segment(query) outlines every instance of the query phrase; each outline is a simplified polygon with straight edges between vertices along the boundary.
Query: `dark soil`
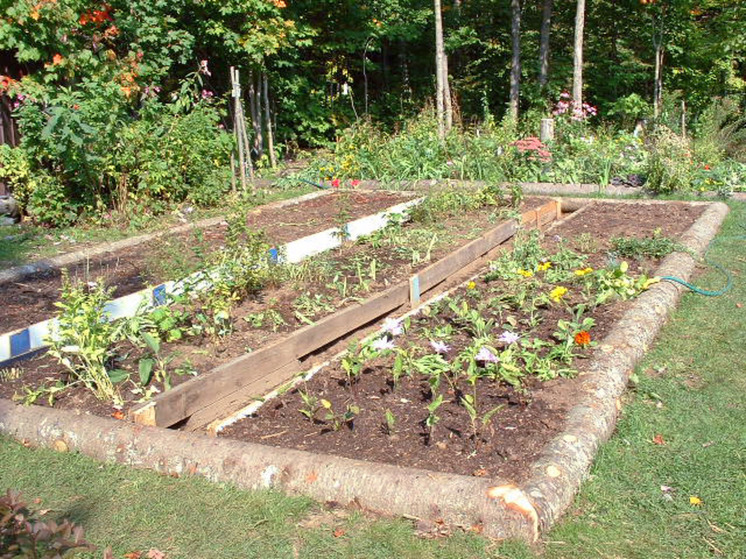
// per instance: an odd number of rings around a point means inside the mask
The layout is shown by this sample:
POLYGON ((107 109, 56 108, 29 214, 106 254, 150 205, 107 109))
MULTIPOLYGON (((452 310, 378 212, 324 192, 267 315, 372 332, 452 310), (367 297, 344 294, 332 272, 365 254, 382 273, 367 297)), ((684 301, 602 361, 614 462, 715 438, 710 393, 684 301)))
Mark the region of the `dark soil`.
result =
MULTIPOLYGON (((220 250, 225 241, 226 225, 222 224, 210 229, 201 229, 176 236, 167 236, 145 244, 98 256, 83 262, 63 268, 72 279, 91 281, 102 276, 108 285, 115 286, 114 297, 119 297, 168 280, 179 279, 200 268, 214 252, 220 250)), ((342 223, 372 214, 412 198, 413 196, 381 191, 377 192, 339 192, 280 208, 258 208, 248 213, 247 220, 251 228, 265 232, 269 241, 277 245, 336 226, 342 223)), ((3 311, 0 317, 0 333, 16 330, 49 318, 54 314, 61 287, 61 269, 25 277, 22 281, 0 284, 0 298, 3 302, 3 311)))
MULTIPOLYGON (((334 413, 341 416, 349 406, 357 406, 359 411, 351 422, 335 424, 324 409, 319 409, 313 422, 299 411, 306 407, 297 388, 269 401, 253 416, 238 421, 221 432, 221 436, 265 444, 458 474, 507 478, 520 483, 547 442, 563 430, 566 413, 577 400, 578 378, 559 378, 543 383, 533 376, 518 390, 504 383, 481 379, 477 383, 481 413, 502 405, 485 427, 479 423, 476 434, 460 399, 471 387, 463 382, 452 387, 443 380, 440 387, 445 401, 436 412, 440 419, 431 433, 426 426, 427 406, 433 401, 430 386, 422 376, 402 377, 397 386, 392 385, 391 358, 369 361, 361 376, 351 382, 339 364, 334 364, 299 386, 300 390, 317 398, 328 400, 334 413), (396 419, 391 429, 385 419, 387 409, 396 419)), ((589 256, 588 263, 594 268, 608 264, 610 240, 618 236, 644 238, 660 228, 663 235, 676 239, 702 214, 703 208, 682 203, 659 205, 635 204, 598 203, 551 230, 545 239, 545 246, 550 252, 563 240, 574 249, 589 256)), ((560 318, 571 319, 569 308, 584 300, 571 289, 565 301, 569 306, 553 305, 547 309, 540 324, 531 330, 531 337, 550 340, 560 318)), ((630 302, 618 302, 596 308, 590 315, 597 321, 592 331, 593 340, 601 340, 626 310, 630 302)), ((500 285, 480 281, 474 291, 460 290, 461 297, 487 297, 501 291, 500 285)), ((396 338, 397 347, 428 349, 428 339, 408 334, 402 339, 396 338)), ((659 262, 651 260, 628 260, 631 272, 652 272, 659 262)), ((449 360, 467 344, 462 330, 449 339, 449 360)), ((581 375, 590 362, 591 348, 571 364, 581 375)), ((413 318, 413 324, 432 326, 433 317, 413 318)), ((441 324, 454 318, 448 309, 437 314, 441 324)), ((499 319, 492 333, 495 339, 504 328, 499 319)), ((527 318, 514 312, 519 321, 527 318)))
MULTIPOLYGON (((345 244, 340 248, 315 257, 314 262, 324 258, 332 268, 340 273, 340 280, 334 284, 314 278, 267 287, 257 294, 240 303, 232 312, 234 329, 232 334, 223 338, 199 337, 163 344, 162 354, 175 356, 169 365, 174 386, 190 379, 190 375, 178 375, 178 369, 205 372, 246 353, 279 340, 308 323, 296 313, 299 309, 293 306, 299 295, 307 294, 311 298, 319 297, 327 307, 313 312, 303 309, 302 313, 306 319, 315 321, 337 310, 384 290, 449 253, 497 225, 495 208, 489 207, 446 219, 434 226, 441 244, 432 251, 431 259, 414 264, 408 254, 362 242, 345 244), (243 318, 268 309, 276 311, 283 318, 283 324, 274 328, 268 323, 257 329, 243 318), (377 263, 377 279, 361 286, 356 263, 362 262, 361 270, 368 270, 368 263, 374 257, 377 263), (346 297, 342 297, 338 289, 343 277, 347 287, 346 297)), ((51 385, 64 377, 63 368, 49 355, 43 354, 17 365, 19 372, 18 378, 10 378, 0 383, 0 397, 23 396, 27 387, 38 387, 44 384, 51 385)), ((83 410, 99 415, 109 415, 113 411, 111 404, 98 401, 91 393, 81 387, 74 387, 56 395, 53 405, 58 408, 83 410)), ((126 362, 118 362, 115 367, 129 370, 136 379, 138 359, 144 355, 144 350, 128 346, 121 348, 120 354, 126 355, 126 362)), ((140 396, 129 391, 132 386, 121 390, 125 411, 135 404, 140 396)), ((527 211, 546 204, 546 198, 532 198, 525 200, 520 210, 527 211)), ((403 230, 407 230, 417 227, 412 223, 404 225, 403 230)), ((48 400, 40 399, 37 404, 48 405, 48 400)))

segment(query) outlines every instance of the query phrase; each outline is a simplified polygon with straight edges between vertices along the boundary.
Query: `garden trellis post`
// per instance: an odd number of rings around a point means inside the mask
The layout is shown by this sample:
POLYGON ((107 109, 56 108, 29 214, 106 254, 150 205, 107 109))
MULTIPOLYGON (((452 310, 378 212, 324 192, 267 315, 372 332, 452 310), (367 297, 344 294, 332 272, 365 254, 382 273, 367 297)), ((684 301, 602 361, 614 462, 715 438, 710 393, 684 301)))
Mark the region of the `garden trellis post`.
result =
POLYGON ((244 192, 246 189, 246 177, 247 169, 250 179, 254 178, 250 152, 248 148, 248 141, 245 122, 245 118, 241 98, 241 91, 239 71, 235 68, 231 67, 232 96, 234 100, 234 129, 236 136, 239 161, 241 186, 244 192))

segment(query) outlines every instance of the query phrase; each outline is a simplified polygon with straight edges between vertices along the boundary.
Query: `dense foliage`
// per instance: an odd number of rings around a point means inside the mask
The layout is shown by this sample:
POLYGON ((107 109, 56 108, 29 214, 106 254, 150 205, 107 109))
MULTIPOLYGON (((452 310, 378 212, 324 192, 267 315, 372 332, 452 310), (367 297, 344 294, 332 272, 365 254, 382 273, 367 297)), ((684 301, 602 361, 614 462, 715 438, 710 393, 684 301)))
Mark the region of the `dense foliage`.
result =
POLYGON ((737 0, 592 0, 588 2, 585 49, 586 99, 603 120, 627 131, 619 135, 605 128, 591 132, 565 116, 557 143, 547 147, 552 162, 517 143, 537 134, 539 118, 557 110, 572 76, 573 2, 554 2, 551 32, 549 78, 545 88, 537 85, 538 57, 543 1, 523 2, 521 32, 522 59, 521 126, 497 126, 506 108, 510 67, 510 3, 504 0, 457 0, 444 6, 443 15, 453 96, 462 124, 444 146, 433 140, 429 120, 420 114, 432 97, 435 78, 432 3, 428 1, 374 0, 363 3, 340 0, 133 0, 1 0, 0 45, 6 73, 0 86, 20 123, 21 150, 0 150, 1 180, 9 183, 28 213, 41 222, 65 224, 84 214, 101 216, 112 208, 125 212, 159 211, 174 200, 213 204, 230 186, 231 119, 229 66, 239 67, 251 125, 252 157, 259 166, 267 163, 262 132, 274 132, 277 150, 285 154, 299 147, 320 147, 337 138, 334 173, 361 178, 459 177, 602 182, 648 169, 658 190, 668 191, 680 184, 703 186, 708 179, 725 184, 742 175, 742 167, 727 166, 713 177, 696 175, 696 165, 713 167, 726 156, 743 159, 743 112, 746 95, 746 5, 737 0), (667 148, 631 154, 634 161, 623 162, 619 154, 637 142, 628 135, 637 120, 651 116, 656 46, 663 51, 663 106, 657 122, 671 130, 656 132, 666 146, 676 147, 671 135, 681 135, 681 101, 686 101, 688 129, 705 138, 693 168, 684 173, 670 168, 692 148, 683 144, 672 156, 667 148))

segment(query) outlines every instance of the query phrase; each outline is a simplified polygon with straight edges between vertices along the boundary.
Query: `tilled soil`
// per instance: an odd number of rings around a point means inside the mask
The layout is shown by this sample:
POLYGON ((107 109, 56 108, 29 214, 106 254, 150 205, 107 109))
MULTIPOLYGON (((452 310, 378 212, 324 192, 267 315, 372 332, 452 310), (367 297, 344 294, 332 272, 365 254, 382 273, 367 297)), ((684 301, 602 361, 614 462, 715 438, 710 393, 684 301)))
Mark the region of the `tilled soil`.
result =
MULTIPOLYGON (((397 387, 393 385, 389 362, 378 359, 368 363, 363 373, 352 384, 337 363, 282 396, 268 401, 257 413, 225 428, 219 436, 283 447, 465 475, 499 477, 521 482, 545 445, 563 429, 567 412, 578 399, 578 378, 558 378, 544 383, 532 378, 519 390, 509 385, 481 379, 477 383, 482 410, 501 406, 487 425, 478 424, 476 434, 460 400, 462 387, 442 389, 446 399, 438 411, 440 420, 431 432, 425 422, 432 397, 428 383, 419 376, 401 378, 397 387), (326 409, 319 408, 312 421, 300 411, 308 408, 300 392, 327 400, 339 418, 349 405, 360 408, 353 421, 337 423, 327 417, 326 409), (385 416, 387 410, 396 418, 393 426, 388 425, 385 416)), ((563 241, 575 250, 589 255, 588 263, 593 267, 603 267, 616 256, 609 254, 612 238, 622 236, 640 238, 651 236, 658 229, 663 236, 676 239, 702 214, 704 208, 683 203, 657 204, 617 204, 598 202, 554 228, 545 237, 545 247, 551 250, 563 241)), ((597 323, 592 330, 593 340, 602 340, 629 306, 629 302, 618 302, 611 305, 598 307, 591 315, 597 323)), ((549 340, 560 318, 569 318, 567 309, 556 306, 548 309, 541 323, 531 335, 549 340)), ((660 261, 648 259, 638 261, 626 259, 633 273, 652 273, 660 261)), ((582 377, 592 351, 588 349, 572 363, 582 377)), ((454 355, 463 342, 457 333, 449 342, 454 355)), ((570 307, 583 301, 579 295, 571 292, 566 301, 570 307)), ((495 288, 480 282, 477 289, 488 291, 495 288)), ((429 341, 421 339, 413 341, 423 348, 429 341)), ((495 334, 502 330, 502 325, 496 324, 495 334)))
MULTIPOLYGON (((222 338, 202 337, 188 337, 178 342, 162 343, 161 355, 173 356, 169 363, 174 386, 190 379, 190 375, 179 376, 175 371, 187 369, 203 373, 246 353, 277 341, 305 325, 375 294, 406 278, 497 225, 497 208, 487 207, 470 213, 445 219, 436 227, 437 237, 441 242, 433 250, 430 259, 413 263, 409 254, 365 243, 346 243, 340 248, 315 258, 328 258, 346 279, 346 292, 344 296, 339 292, 340 284, 318 283, 312 279, 267 287, 257 294, 239 303, 232 313, 234 330, 230 335, 222 338), (270 308, 282 317, 282 324, 275 328, 267 324, 258 329, 243 318, 270 308), (301 317, 293 303, 302 294, 323 299, 328 307, 313 314, 304 310, 301 317), (378 272, 375 280, 363 278, 366 286, 361 286, 361 278, 357 276, 356 262, 368 262, 372 258, 376 259, 378 272)), ((0 383, 0 397, 23 397, 27 387, 49 386, 66 377, 64 370, 50 355, 42 354, 17 364, 19 375, 7 375, 0 383)), ((81 387, 74 387, 56 395, 53 406, 64 409, 76 409, 99 415, 109 415, 114 411, 110 403, 100 402, 88 391, 81 387)), ((128 346, 121 349, 122 360, 115 364, 116 368, 128 370, 136 378, 138 359, 144 356, 145 350, 128 346)), ((140 396, 124 388, 121 392, 125 411, 137 403, 140 396)), ((521 211, 528 211, 546 203, 548 199, 531 197, 522 202, 521 211)), ((36 403, 48 406, 48 400, 40 399, 36 403)), ((405 224, 404 228, 413 228, 414 224, 405 224)), ((361 271, 367 272, 368 268, 364 263, 361 271)), ((423 246, 421 257, 426 252, 423 246)))
MULTIPOLYGON (((3 311, 0 315, 0 333, 10 332, 49 318, 54 314, 61 289, 63 269, 72 279, 88 281, 103 277, 107 285, 115 287, 113 298, 120 297, 168 280, 184 277, 207 261, 212 254, 222 248, 225 242, 226 224, 207 229, 200 229, 179 235, 171 235, 137 246, 101 255, 62 269, 34 274, 19 281, 0 284, 0 298, 3 302, 3 311)), ((409 195, 380 191, 376 192, 338 192, 280 208, 258 208, 248 213, 247 222, 252 229, 265 232, 269 242, 279 245, 380 211, 413 198, 409 195)))

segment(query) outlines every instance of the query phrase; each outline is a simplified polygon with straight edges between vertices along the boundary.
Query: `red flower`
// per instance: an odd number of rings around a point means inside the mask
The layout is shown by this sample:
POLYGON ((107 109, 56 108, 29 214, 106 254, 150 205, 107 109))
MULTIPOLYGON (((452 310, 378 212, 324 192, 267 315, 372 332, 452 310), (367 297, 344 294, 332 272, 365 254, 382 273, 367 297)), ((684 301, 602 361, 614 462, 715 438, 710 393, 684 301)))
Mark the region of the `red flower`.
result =
POLYGON ((576 344, 580 346, 588 346, 591 342, 591 337, 588 331, 581 331, 574 335, 576 336, 574 338, 576 344))
POLYGON ((360 184, 360 180, 356 179, 350 181, 350 185, 354 188, 358 187, 360 184))
POLYGON ((58 53, 54 55, 52 61, 53 65, 57 65, 61 64, 64 60, 64 57, 58 53))
POLYGON ((334 188, 339 188, 340 186, 340 180, 338 179, 333 179, 331 182, 331 186, 334 188))
POLYGON ((708 171, 710 170, 710 166, 708 165, 704 165, 704 170, 708 170, 708 171))

